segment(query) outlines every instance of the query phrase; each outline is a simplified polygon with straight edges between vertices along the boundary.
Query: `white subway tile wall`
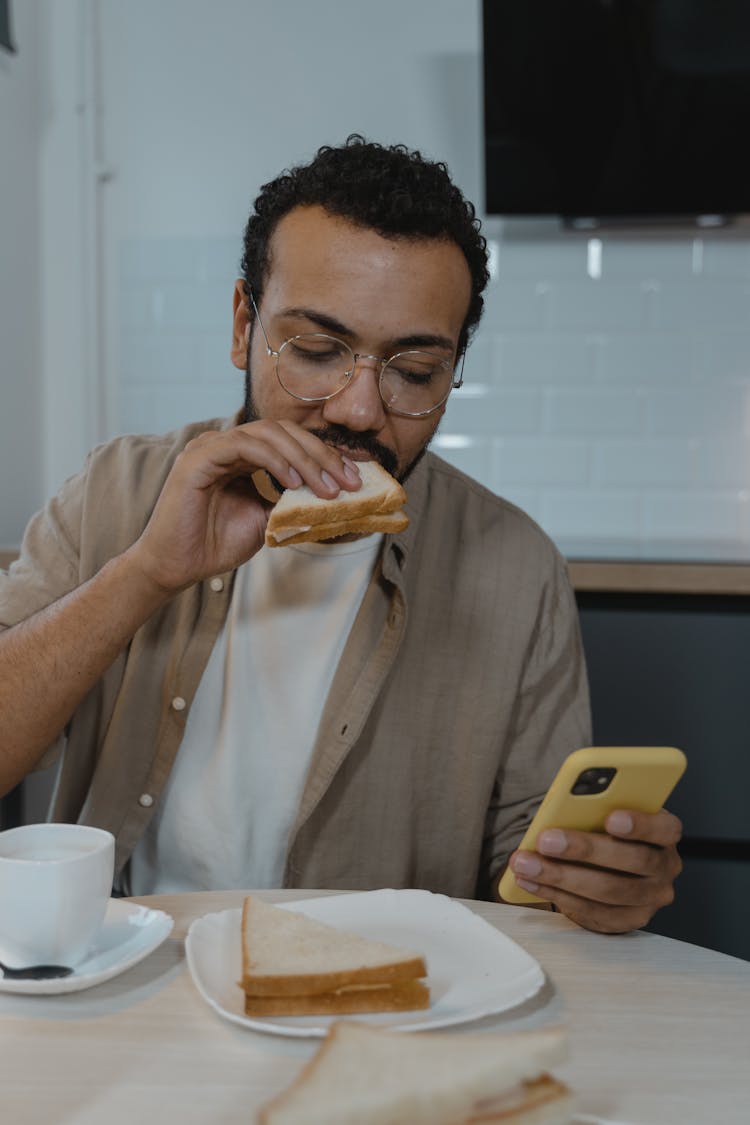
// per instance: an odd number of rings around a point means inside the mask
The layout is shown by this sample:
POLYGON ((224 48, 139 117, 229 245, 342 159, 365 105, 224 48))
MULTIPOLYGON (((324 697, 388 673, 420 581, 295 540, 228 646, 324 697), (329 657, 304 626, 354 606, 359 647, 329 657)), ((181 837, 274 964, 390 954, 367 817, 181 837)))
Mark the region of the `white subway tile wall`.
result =
POLYGON ((130 240, 121 243, 117 275, 119 319, 118 366, 113 382, 111 433, 160 433, 191 421, 227 416, 235 412, 243 400, 243 375, 229 361, 232 319, 232 293, 241 254, 241 240, 229 238, 170 238, 130 240))
MULTIPOLYGON (((433 446, 440 455, 532 514, 570 558, 736 561, 750 560, 750 241, 747 228, 699 235, 596 232, 595 239, 549 226, 492 222, 485 228, 492 245, 493 277, 487 292, 485 316, 466 357, 464 387, 453 394, 433 446)), ((230 364, 231 298, 241 252, 240 238, 130 240, 121 246, 118 276, 119 344, 110 432, 158 432, 191 420, 231 414, 242 401, 242 375, 230 364)))

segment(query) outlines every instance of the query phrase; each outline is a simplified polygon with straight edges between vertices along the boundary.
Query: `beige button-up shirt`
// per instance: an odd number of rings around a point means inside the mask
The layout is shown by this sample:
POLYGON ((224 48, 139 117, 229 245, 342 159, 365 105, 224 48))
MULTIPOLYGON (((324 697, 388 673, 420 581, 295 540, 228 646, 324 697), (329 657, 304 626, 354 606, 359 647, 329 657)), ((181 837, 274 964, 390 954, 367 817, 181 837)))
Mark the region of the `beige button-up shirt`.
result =
MULTIPOLYGON (((524 513, 429 453, 407 481, 409 528, 385 539, 382 554, 345 647, 323 712, 307 780, 288 845, 284 886, 330 888, 418 887, 459 897, 492 897, 496 880, 566 753, 590 742, 588 692, 575 603, 562 558, 546 536, 524 513)), ((79 707, 44 763, 63 752, 50 817, 105 827, 117 837, 117 872, 122 872, 161 795, 179 747, 192 700, 231 600, 233 575, 228 572, 192 586, 149 619, 79 707)), ((12 626, 84 582, 136 540, 145 525, 176 456, 194 435, 232 422, 193 425, 162 437, 125 436, 93 450, 82 473, 71 479, 27 528, 20 558, 0 580, 0 627, 12 626)))

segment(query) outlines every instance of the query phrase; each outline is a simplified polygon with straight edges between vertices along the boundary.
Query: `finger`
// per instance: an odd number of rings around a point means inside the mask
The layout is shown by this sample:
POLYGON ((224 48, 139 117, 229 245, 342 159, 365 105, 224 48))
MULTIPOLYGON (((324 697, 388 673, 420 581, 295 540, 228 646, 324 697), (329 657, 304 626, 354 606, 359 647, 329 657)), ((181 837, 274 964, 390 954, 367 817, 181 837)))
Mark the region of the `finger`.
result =
POLYGON ((624 872, 557 861, 544 860, 532 853, 518 853, 517 858, 511 860, 511 869, 527 883, 532 882, 538 886, 553 887, 589 901, 618 906, 643 906, 651 904, 653 911, 673 900, 672 877, 666 869, 653 876, 641 876, 624 872))
POLYGON ((284 487, 296 488, 303 482, 300 474, 285 456, 272 445, 263 441, 261 434, 249 435, 235 429, 225 432, 206 432, 191 440, 176 460, 176 468, 190 478, 192 484, 201 489, 235 477, 249 479, 258 468, 264 468, 278 478, 284 487))
POLYGON ((605 823, 606 831, 614 836, 640 841, 661 846, 676 845, 681 838, 683 827, 680 819, 664 808, 654 814, 645 813, 634 810, 617 810, 610 813, 605 823))
MULTIPOLYGON (((278 423, 259 422, 221 432, 207 432, 190 442, 179 460, 184 459, 184 467, 193 474, 193 483, 198 487, 210 487, 220 480, 235 477, 248 477, 260 467, 272 474, 286 488, 296 488, 305 482, 320 498, 333 498, 340 493, 340 483, 314 455, 317 451, 313 445, 313 453, 278 423)), ((352 473, 348 466, 343 466, 341 456, 334 454, 335 471, 349 481, 352 473)), ((327 463, 331 463, 328 447, 313 437, 322 452, 327 463)), ((357 482, 361 483, 358 472, 355 471, 357 482)))
POLYGON ((541 832, 536 842, 536 849, 539 854, 552 860, 563 859, 567 862, 595 866, 638 875, 656 876, 665 870, 665 849, 636 840, 623 840, 604 833, 585 832, 572 830, 549 829, 541 832))
POLYGON ((604 934, 620 934, 643 928, 650 920, 654 912, 648 905, 614 905, 595 902, 581 897, 557 887, 539 885, 533 893, 539 897, 553 904, 557 911, 585 929, 604 934))
POLYGON ((336 495, 340 489, 355 491, 361 487, 361 477, 356 463, 343 452, 328 445, 295 423, 288 421, 262 420, 239 428, 261 435, 263 439, 283 453, 299 472, 304 482, 318 494, 325 498, 332 494, 336 495))

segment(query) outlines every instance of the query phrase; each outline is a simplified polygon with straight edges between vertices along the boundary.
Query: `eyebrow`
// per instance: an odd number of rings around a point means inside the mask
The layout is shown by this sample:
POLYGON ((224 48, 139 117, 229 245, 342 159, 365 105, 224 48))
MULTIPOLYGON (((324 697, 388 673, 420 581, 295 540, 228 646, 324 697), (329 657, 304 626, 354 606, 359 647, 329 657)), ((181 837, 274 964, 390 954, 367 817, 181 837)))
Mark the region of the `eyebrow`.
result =
MULTIPOLYGON (((336 318, 316 309, 305 307, 292 307, 281 310, 278 315, 282 317, 293 317, 305 319, 319 326, 324 330, 352 340, 357 334, 336 318)), ((416 333, 389 341, 389 346, 397 349, 410 348, 436 347, 453 352, 456 347, 456 343, 449 338, 440 334, 428 333, 416 333)))

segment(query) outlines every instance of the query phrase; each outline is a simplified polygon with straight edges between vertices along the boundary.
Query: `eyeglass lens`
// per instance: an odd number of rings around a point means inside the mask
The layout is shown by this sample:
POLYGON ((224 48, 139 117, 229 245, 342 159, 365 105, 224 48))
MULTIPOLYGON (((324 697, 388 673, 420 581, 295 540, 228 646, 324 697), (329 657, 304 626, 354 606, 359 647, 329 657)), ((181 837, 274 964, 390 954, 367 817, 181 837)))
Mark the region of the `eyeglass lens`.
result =
MULTIPOLYGON (((309 401, 329 399, 344 387, 352 377, 355 365, 354 353, 343 341, 320 334, 297 335, 285 342, 279 350, 277 361, 277 375, 283 387, 295 397, 309 401)), ((451 365, 440 357, 424 351, 407 351, 392 357, 382 369, 380 380, 380 393, 385 404, 398 412, 417 415, 430 411, 444 402, 451 388, 453 373, 451 365)))

